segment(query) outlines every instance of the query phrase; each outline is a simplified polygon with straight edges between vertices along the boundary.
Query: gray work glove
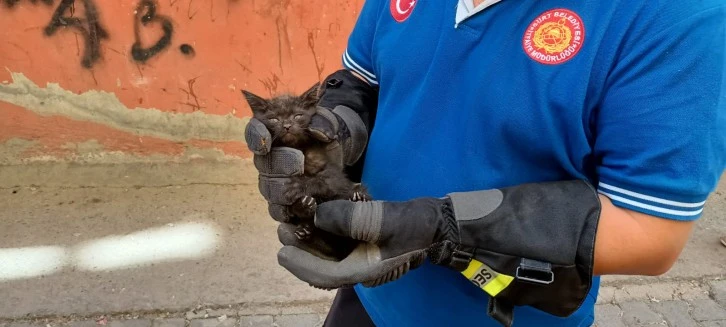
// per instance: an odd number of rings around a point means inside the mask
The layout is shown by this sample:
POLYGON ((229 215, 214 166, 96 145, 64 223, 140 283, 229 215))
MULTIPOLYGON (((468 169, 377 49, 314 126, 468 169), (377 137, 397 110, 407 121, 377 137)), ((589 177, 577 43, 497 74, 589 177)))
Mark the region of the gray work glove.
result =
POLYGON ((455 193, 442 198, 420 198, 402 202, 374 201, 370 202, 330 201, 318 206, 314 222, 318 229, 365 242, 341 260, 327 260, 310 254, 288 239, 281 239, 285 245, 278 253, 278 262, 298 278, 320 288, 339 288, 361 283, 365 286, 375 286, 398 279, 409 271, 419 266, 428 258, 432 263, 447 266, 459 271, 477 287, 490 295, 488 314, 506 326, 511 326, 514 305, 528 305, 557 316, 565 317, 577 311, 591 288, 595 238, 600 212, 598 193, 587 181, 568 181, 526 184, 500 189, 455 193))
POLYGON ((315 219, 315 226, 321 230, 363 241, 351 254, 342 260, 325 260, 312 255, 301 248, 290 238, 280 239, 285 246, 278 253, 278 262, 300 279, 318 288, 330 289, 350 286, 359 283, 369 286, 376 286, 397 279, 410 270, 419 266, 426 258, 428 249, 435 243, 454 237, 454 234, 448 235, 447 231, 455 232, 451 228, 456 228, 453 216, 445 217, 443 211, 444 199, 422 198, 404 202, 386 202, 382 201, 354 202, 343 200, 330 201, 319 205, 315 219))
MULTIPOLYGON (((254 153, 253 162, 259 173, 259 190, 268 203, 269 214, 277 221, 288 223, 293 217, 289 216, 286 206, 293 205, 285 199, 285 188, 290 182, 290 177, 304 174, 304 156, 300 150, 286 147, 272 147, 271 135, 263 123, 253 117, 248 124, 245 131, 246 142, 250 150, 254 153)), ((342 159, 346 165, 351 165, 359 159, 367 143, 367 132, 359 116, 353 111, 347 107, 339 106, 332 110, 318 106, 318 113, 313 116, 308 132, 321 142, 329 143, 328 148, 332 151, 342 151, 342 159)))
MULTIPOLYGON (((293 205, 285 195, 291 178, 304 173, 304 156, 300 150, 286 147, 272 147, 271 135, 263 123, 253 117, 246 128, 245 135, 248 146, 254 154, 253 161, 259 173, 259 190, 268 203, 268 210, 271 217, 281 223, 278 229, 278 236, 283 243, 293 244, 321 258, 332 259, 345 257, 358 242, 324 231, 317 231, 305 240, 300 240, 295 236, 296 224, 295 218, 289 214, 288 206, 293 205)), ((355 163, 360 157, 367 143, 367 130, 357 113, 343 106, 338 106, 332 110, 318 106, 318 113, 313 116, 308 132, 319 141, 329 144, 328 150, 337 152, 330 158, 340 158, 346 166, 355 163)))

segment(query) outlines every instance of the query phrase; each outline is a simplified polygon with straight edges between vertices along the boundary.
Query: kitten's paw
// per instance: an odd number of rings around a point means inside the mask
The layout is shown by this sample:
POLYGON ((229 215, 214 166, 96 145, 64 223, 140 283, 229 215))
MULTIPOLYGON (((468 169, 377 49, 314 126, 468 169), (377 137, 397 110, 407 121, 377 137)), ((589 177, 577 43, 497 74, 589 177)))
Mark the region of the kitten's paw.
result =
POLYGON ((316 200, 311 196, 305 195, 295 201, 291 207, 291 210, 295 216, 304 219, 310 219, 314 218, 317 209, 317 205, 316 200))
POLYGON ((313 234, 313 227, 309 224, 301 224, 296 230, 294 233, 299 240, 306 240, 310 239, 313 234))
POLYGON ((298 187, 298 184, 294 184, 286 188, 283 194, 284 199, 289 203, 295 204, 297 202, 302 198, 306 196, 305 195, 302 187, 298 187))
POLYGON ((366 195, 360 192, 353 192, 353 193, 350 198, 351 201, 357 202, 364 201, 368 201, 366 195))
POLYGON ((307 195, 300 199, 300 203, 306 215, 304 216, 309 217, 314 217, 317 209, 317 204, 315 198, 307 195))
POLYGON ((316 202, 314 198, 310 196, 306 195, 299 201, 304 205, 310 207, 314 207, 316 204, 316 202))
POLYGON ((350 197, 350 200, 356 202, 367 202, 372 200, 372 198, 368 193, 364 186, 361 184, 356 184, 353 188, 352 193, 350 197))

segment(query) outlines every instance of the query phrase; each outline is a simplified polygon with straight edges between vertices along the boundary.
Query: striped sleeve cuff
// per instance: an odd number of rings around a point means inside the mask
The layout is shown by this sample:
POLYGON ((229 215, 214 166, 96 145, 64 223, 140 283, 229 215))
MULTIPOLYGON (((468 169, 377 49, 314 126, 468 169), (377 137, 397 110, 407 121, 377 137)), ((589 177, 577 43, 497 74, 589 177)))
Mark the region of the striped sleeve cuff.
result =
POLYGON ((644 194, 633 191, 606 183, 600 182, 598 186, 598 192, 606 196, 617 206, 655 216, 672 219, 686 221, 696 220, 702 213, 706 201, 694 202, 680 202, 644 194))
POLYGON ((372 85, 378 85, 377 77, 369 70, 365 69, 350 56, 348 50, 346 50, 343 56, 343 63, 346 68, 352 70, 356 72, 364 78, 372 85))

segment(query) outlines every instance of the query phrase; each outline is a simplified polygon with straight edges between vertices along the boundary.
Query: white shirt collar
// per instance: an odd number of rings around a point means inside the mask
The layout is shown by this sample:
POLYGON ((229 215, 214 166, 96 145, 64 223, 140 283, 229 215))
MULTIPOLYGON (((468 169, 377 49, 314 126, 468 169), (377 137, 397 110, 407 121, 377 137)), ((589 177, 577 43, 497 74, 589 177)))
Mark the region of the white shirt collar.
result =
POLYGON ((475 8, 473 4, 473 0, 459 0, 457 6, 457 10, 455 20, 455 29, 463 21, 474 15, 479 12, 501 1, 502 0, 484 0, 480 5, 475 8))

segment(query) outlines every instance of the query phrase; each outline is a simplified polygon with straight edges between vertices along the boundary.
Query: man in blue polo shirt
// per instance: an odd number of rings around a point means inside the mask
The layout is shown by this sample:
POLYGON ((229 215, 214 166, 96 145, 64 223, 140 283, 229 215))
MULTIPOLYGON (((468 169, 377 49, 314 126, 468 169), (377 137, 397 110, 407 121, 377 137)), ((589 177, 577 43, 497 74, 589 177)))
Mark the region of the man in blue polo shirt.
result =
MULTIPOLYGON (((296 276, 316 287, 341 288, 325 325, 430 326, 495 325, 536 326, 591 326, 601 274, 659 275, 667 271, 676 260, 726 165, 726 4, 717 0, 674 2, 659 1, 385 0, 366 0, 342 58, 345 69, 328 76, 320 100, 320 118, 310 129, 320 138, 343 146, 352 177, 362 166, 362 181, 377 202, 335 201, 319 205, 315 221, 317 228, 362 242, 347 256, 331 259, 319 244, 291 237, 290 225, 281 223, 279 263, 296 276)), ((265 129, 253 120, 246 136, 260 170, 260 183, 281 186, 260 188, 269 201, 284 188, 285 175, 277 168, 300 165, 287 149, 270 149, 265 129)), ((270 201, 270 212, 278 221, 289 222, 278 207, 289 204, 270 201)))

